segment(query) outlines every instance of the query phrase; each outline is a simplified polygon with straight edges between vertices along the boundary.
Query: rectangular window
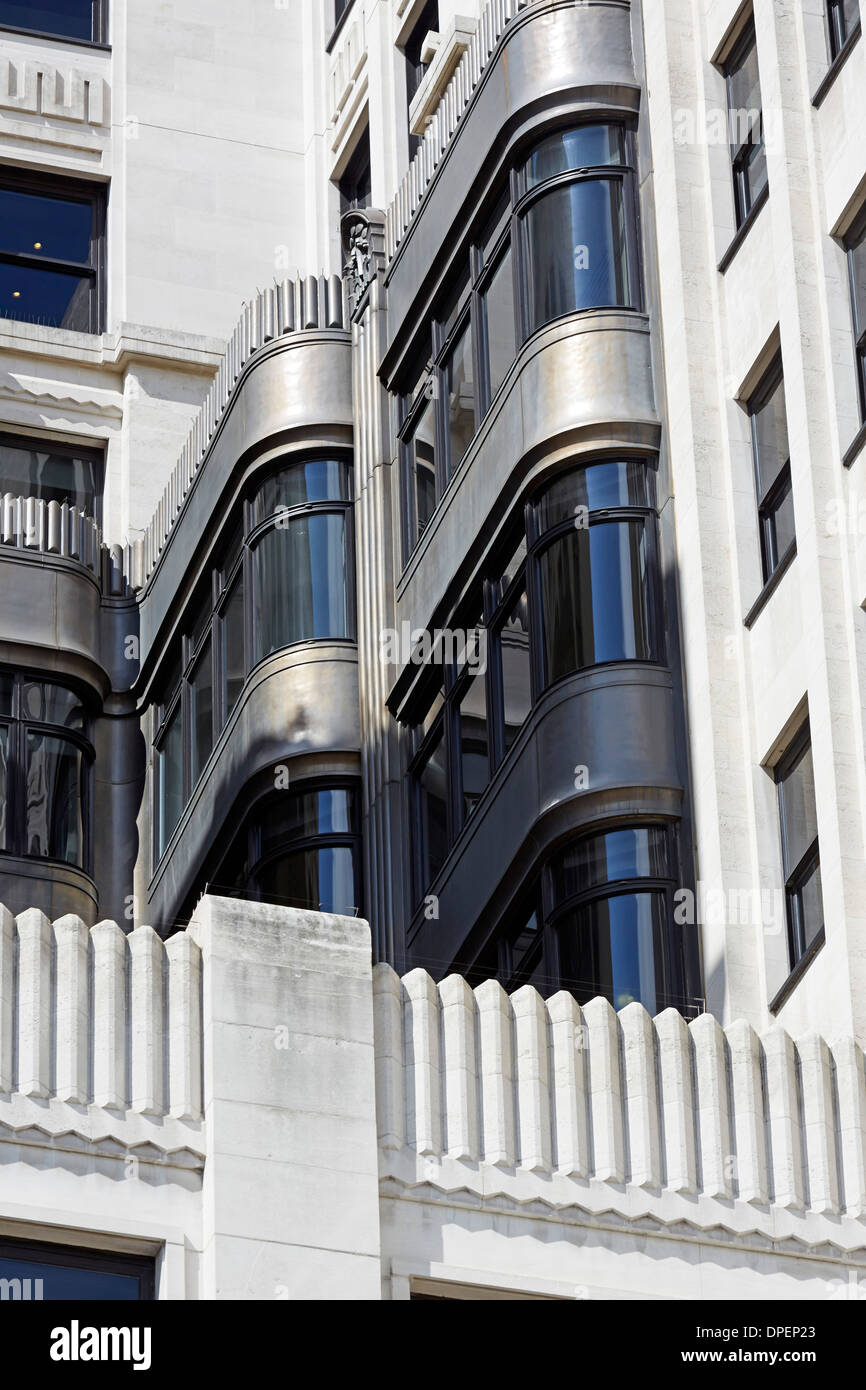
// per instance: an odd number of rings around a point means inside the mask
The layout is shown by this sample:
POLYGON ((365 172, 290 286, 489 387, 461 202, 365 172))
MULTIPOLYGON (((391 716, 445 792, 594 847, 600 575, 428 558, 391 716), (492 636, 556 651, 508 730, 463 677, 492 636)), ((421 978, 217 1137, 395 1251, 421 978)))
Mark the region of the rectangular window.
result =
POLYGON ((444 863, 448 850, 448 780, 443 726, 439 725, 437 732, 433 735, 414 775, 417 866, 416 896, 419 900, 433 881, 444 863))
POLYGON ((436 439, 435 407, 431 398, 425 394, 422 404, 418 406, 405 444, 407 493, 409 514, 407 524, 407 553, 411 551, 426 529, 434 512, 437 496, 436 439))
POLYGON ((27 1242, 4 1238, 0 1239, 0 1278, 11 1290, 8 1297, 25 1301, 125 1301, 152 1300, 155 1296, 154 1259, 91 1249, 81 1250, 48 1242, 27 1242))
POLYGON ((242 691, 246 676, 244 631, 245 613, 243 571, 237 575, 230 591, 221 616, 223 691, 223 713, 225 720, 229 717, 242 691))
POLYGON ((470 678, 457 707, 459 751, 461 774, 462 820, 468 819, 482 795, 489 781, 489 734, 486 698, 486 681, 483 673, 470 678))
POLYGON ((754 24, 750 23, 738 42, 725 67, 730 145, 734 187, 736 226, 740 227, 767 186, 767 172, 762 115, 762 105, 754 24))
POLYGON ((105 191, 101 186, 52 176, 42 176, 3 168, 0 172, 0 316, 13 320, 88 333, 103 332, 105 191))
POLYGON ((777 358, 758 390, 749 403, 753 459, 755 474, 764 583, 768 581, 788 555, 795 542, 793 501, 784 387, 781 359, 777 358))
POLYGON ((105 41, 107 0, 0 0, 0 26, 27 31, 50 37, 68 39, 85 43, 100 43, 105 41))
POLYGON ((20 436, 0 435, 0 496, 32 497, 69 505, 100 522, 104 466, 104 456, 102 451, 20 436))
POLYGON ((443 379, 447 417, 448 457, 448 467, 449 477, 457 469, 471 442, 475 432, 475 398, 471 325, 467 315, 464 326, 460 330, 443 363, 443 379))
POLYGON ((341 215, 351 210, 370 208, 372 201, 371 157, 369 131, 365 128, 339 181, 339 187, 341 203, 341 215))
POLYGON ((809 728, 807 724, 797 736, 776 769, 780 816, 783 866, 787 904, 790 962, 793 969, 823 928, 823 912, 814 775, 809 728))
POLYGON ((827 13, 828 35, 831 60, 835 60, 848 40, 860 26, 859 0, 827 0, 827 13))
POLYGON ((527 596, 525 584, 510 602, 501 621, 495 630, 493 639, 498 669, 501 708, 500 712, 501 742, 499 757, 507 755, 529 714, 532 704, 530 639, 527 596))
POLYGON ((212 644, 209 636, 189 681, 191 726, 192 730, 192 786, 196 784, 209 758, 213 748, 213 677, 212 644))
POLYGON ((158 790, 157 817, 157 855, 161 858, 180 819, 184 805, 183 772, 183 739, 181 701, 179 696, 169 716, 156 750, 156 767, 158 790))
MULTIPOLYGON (((438 0, 427 0, 404 46, 406 69, 407 103, 407 114, 429 65, 421 59, 428 33, 439 31, 439 11, 438 0)), ((409 142, 411 159, 422 143, 421 138, 410 133, 409 142)))
POLYGON ((486 346, 487 380, 487 403, 495 397, 516 357, 515 303, 511 246, 508 242, 480 289, 486 346))
POLYGON ((851 298, 860 414, 861 422, 866 422, 866 215, 862 217, 846 246, 848 265, 850 294, 851 298))

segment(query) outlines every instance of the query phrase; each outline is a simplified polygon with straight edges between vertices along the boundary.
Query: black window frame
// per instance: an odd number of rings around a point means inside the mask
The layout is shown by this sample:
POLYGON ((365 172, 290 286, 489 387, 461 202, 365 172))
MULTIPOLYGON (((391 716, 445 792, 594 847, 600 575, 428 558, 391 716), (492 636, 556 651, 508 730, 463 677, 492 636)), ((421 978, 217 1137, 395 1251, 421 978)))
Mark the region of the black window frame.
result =
MULTIPOLYGON (((88 306, 88 329, 57 329, 66 332, 78 332, 96 335, 105 332, 107 291, 106 268, 106 232, 108 185, 69 177, 65 174, 45 173, 16 169, 0 163, 0 190, 89 204, 91 208, 90 254, 87 264, 54 257, 37 256, 0 250, 0 263, 19 267, 24 271, 30 270, 45 271, 90 279, 91 285, 88 306)), ((10 322, 33 323, 25 318, 6 320, 10 322)), ((57 328, 56 324, 45 327, 57 328)))
POLYGON ((758 61, 756 31, 753 17, 751 13, 723 65, 726 93, 726 111, 729 124, 729 135, 736 230, 740 230, 746 223, 755 208, 759 206, 769 186, 768 170, 764 184, 753 192, 748 176, 749 161, 753 150, 763 147, 766 163, 766 146, 763 127, 763 94, 758 114, 757 131, 754 123, 750 123, 747 135, 735 142, 730 126, 732 113, 737 111, 732 99, 733 71, 739 68, 749 50, 754 47, 760 93, 760 71, 758 61))
MULTIPOLYGON (((402 46, 406 77, 407 107, 407 123, 411 106, 430 64, 422 61, 423 42, 429 32, 439 32, 440 20, 438 0, 426 0, 402 46)), ((409 130, 409 152, 410 162, 423 142, 423 138, 414 134, 409 130)))
POLYGON ((808 718, 795 733, 773 771, 777 792, 782 862, 786 908, 789 962, 792 971, 805 956, 824 930, 823 885, 819 882, 822 920, 806 942, 802 895, 805 887, 820 868, 820 838, 817 828, 817 805, 815 809, 816 833, 795 864, 789 863, 788 856, 789 835, 787 830, 783 786, 806 752, 812 750, 810 726, 808 718))
POLYGON ((790 456, 790 438, 787 428, 787 405, 781 350, 776 355, 747 403, 750 426, 750 437, 755 487, 763 582, 767 584, 788 561, 796 549, 796 531, 784 551, 779 551, 775 523, 781 504, 793 493, 790 456), (758 417, 780 385, 782 389, 785 409, 788 456, 770 483, 762 491, 758 426, 758 417))
POLYGON ((75 682, 34 669, 0 667, 0 675, 12 683, 12 711, 10 715, 0 714, 0 727, 7 729, 6 776, 6 844, 0 851, 0 859, 10 857, 53 866, 77 869, 92 878, 94 839, 94 780, 95 750, 93 740, 93 714, 88 696, 75 682), (30 732, 71 743, 82 755, 81 818, 83 844, 80 862, 28 853, 26 804, 27 784, 27 737, 30 732), (84 726, 79 730, 26 716, 22 708, 21 687, 31 684, 56 686, 71 693, 82 706, 84 726))
POLYGON ((397 393, 397 433, 401 480, 401 517, 403 560, 406 565, 428 527, 419 525, 411 442, 426 397, 433 400, 436 468, 434 514, 462 460, 450 459, 446 370, 450 354, 467 324, 471 333, 474 398, 474 432, 466 453, 470 452, 482 424, 508 377, 508 371, 496 391, 491 390, 489 349, 484 296, 505 255, 510 255, 514 318, 515 360, 530 337, 573 313, 591 313, 613 307, 625 313, 645 311, 640 205, 637 187, 637 143, 635 118, 600 114, 563 122, 545 131, 544 139, 583 127, 607 127, 621 132, 623 162, 569 169, 526 188, 523 170, 534 149, 542 143, 537 132, 516 151, 510 168, 484 206, 466 254, 455 267, 434 308, 431 324, 416 341, 413 367, 397 393), (528 267, 523 218, 530 207, 554 188, 601 179, 619 182, 623 190, 625 248, 630 303, 616 306, 602 305, 570 311, 533 329, 529 320, 528 267))
POLYGON ((92 15, 91 38, 87 39, 47 29, 35 29, 25 26, 20 26, 4 23, 0 18, 0 32, 8 32, 24 34, 63 42, 95 47, 108 47, 109 0, 91 0, 92 15))
POLYGON ((354 471, 352 454, 340 448, 282 453, 246 483, 242 497, 231 512, 213 556, 184 613, 179 637, 173 640, 156 687, 160 692, 153 705, 153 864, 161 862, 241 696, 229 707, 223 644, 223 623, 238 580, 243 584, 243 626, 244 686, 258 667, 278 654, 276 650, 256 659, 255 604, 255 548, 263 536, 303 516, 339 513, 344 519, 346 551, 346 607, 349 629, 345 637, 303 638, 277 650, 283 652, 310 642, 357 644, 357 586, 354 523, 354 471), (257 520, 255 514, 256 499, 267 480, 289 469, 319 462, 336 462, 342 468, 347 496, 284 506, 257 520), (181 811, 176 825, 163 838, 160 816, 161 762, 168 731, 178 709, 181 723, 181 811), (210 648, 212 703, 212 733, 209 756, 195 776, 192 680, 209 642, 210 648), (167 681, 164 668, 174 669, 172 679, 167 681))
POLYGON ((866 424, 866 206, 859 213, 843 242, 843 248, 845 252, 849 291, 849 300, 853 338, 859 412, 861 425, 866 424), (859 250, 864 263, 864 285, 861 304, 858 297, 855 269, 855 255, 859 250))
POLYGON ((365 124, 356 141, 351 154, 337 182, 340 199, 340 212, 342 217, 352 211, 362 211, 372 206, 372 151, 369 126, 365 124))
MULTIPOLYGON (((576 459, 535 486, 506 527, 481 582, 481 590, 470 589, 455 610, 450 630, 470 633, 479 627, 485 635, 487 661, 485 675, 488 755, 488 779, 482 798, 510 758, 520 731, 507 747, 501 647, 502 626, 524 588, 527 596, 530 702, 527 720, 545 692, 577 674, 627 662, 664 667, 667 661, 657 501, 657 455, 622 452, 576 459), (640 465, 646 482, 646 504, 596 507, 587 511, 588 526, 629 521, 643 525, 646 560, 646 589, 644 597, 650 655, 591 662, 548 682, 544 659, 544 617, 539 570, 541 554, 559 537, 575 530, 573 517, 543 528, 538 525, 536 508, 556 479, 605 463, 640 465), (525 541, 525 552, 506 581, 504 577, 525 541)), ((446 779, 446 850, 443 866, 475 813, 464 809, 459 724, 459 704, 476 672, 475 665, 436 664, 420 682, 402 719, 407 728, 407 773, 412 850, 411 889, 414 910, 423 902, 439 872, 427 881, 420 778, 441 735, 446 779)))
MULTIPOLYGON (((61 441, 37 435, 19 435, 0 426, 0 447, 7 446, 33 452, 49 452, 54 455, 67 456, 71 459, 88 459, 96 465, 96 475, 98 479, 98 485, 95 492, 93 514, 82 510, 81 514, 90 517, 100 528, 102 524, 105 481, 106 457, 105 448, 96 446, 90 443, 84 443, 80 446, 67 440, 61 441)), ((36 496, 33 492, 24 496, 36 496)))
POLYGON ((836 62, 861 28, 859 9, 856 20, 849 25, 846 18, 844 0, 826 0, 825 7, 826 27, 830 66, 836 62))
MULTIPOLYGON (((53 1264, 59 1267, 95 1270, 108 1274, 139 1277, 139 1301, 153 1301, 156 1296, 156 1256, 137 1255, 129 1253, 34 1240, 27 1240, 0 1235, 0 1261, 5 1258, 12 1260, 31 1260, 35 1263, 53 1264)), ((107 1300, 112 1301, 135 1301, 131 1300, 107 1300)))

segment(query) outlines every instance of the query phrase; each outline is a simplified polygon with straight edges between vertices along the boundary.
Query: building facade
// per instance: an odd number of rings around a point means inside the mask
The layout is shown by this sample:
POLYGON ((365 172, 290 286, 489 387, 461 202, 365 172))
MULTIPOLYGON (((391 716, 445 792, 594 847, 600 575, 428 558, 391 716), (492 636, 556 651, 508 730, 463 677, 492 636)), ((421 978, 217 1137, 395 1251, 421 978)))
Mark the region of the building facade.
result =
POLYGON ((17 1147, 0 1240, 61 1245, 80 1272, 107 1250, 144 1297, 295 1297, 318 1268, 322 1297, 680 1297, 684 1268, 701 1263, 704 1297, 828 1296, 862 1259, 866 910, 866 337, 866 72, 855 0, 628 3, 622 0, 253 0, 0 3, 0 903, 0 1141, 17 1147), (258 1223, 304 1167, 333 1183, 338 1232, 301 1233, 300 1187, 269 1253, 258 1223), (290 1081, 230 1042, 232 1026, 269 1036, 291 1019, 293 994, 310 1027, 289 1028, 290 1081), (327 1012, 317 1049, 319 986, 346 955, 346 1001, 327 1012), (117 1159, 133 1159, 130 1221, 108 1196, 117 1159), (327 1057, 341 1046, 359 1057, 343 1102, 327 1057), (263 1113, 237 1147, 246 1087, 264 1112, 272 1085, 273 1132, 263 1113), (521 1232, 535 1253, 518 1268, 499 1237, 521 1232), (310 1114, 293 1150, 284 1116, 310 1114), (58 1214, 40 1234, 39 1200, 58 1214))

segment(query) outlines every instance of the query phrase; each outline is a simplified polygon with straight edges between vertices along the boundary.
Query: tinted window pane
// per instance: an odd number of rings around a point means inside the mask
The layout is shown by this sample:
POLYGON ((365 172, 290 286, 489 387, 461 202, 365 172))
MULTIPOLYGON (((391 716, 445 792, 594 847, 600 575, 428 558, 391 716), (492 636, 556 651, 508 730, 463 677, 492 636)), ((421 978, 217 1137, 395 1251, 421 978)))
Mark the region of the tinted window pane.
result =
POLYGON ((9 730, 7 726, 0 724, 0 850, 5 850, 7 846, 7 832, 6 828, 7 818, 8 774, 8 756, 9 730))
POLYGON ((818 934, 823 924, 823 909, 820 864, 816 864, 800 887, 794 906, 799 944, 799 955, 806 950, 818 934))
POLYGON ((517 596, 500 630, 499 643, 502 678, 502 711, 504 734, 504 752, 508 753, 530 711, 532 702, 530 664, 530 648, 527 595, 524 588, 517 596))
POLYGON ((37 31, 48 34, 89 41, 97 37, 93 31, 93 0, 0 0, 0 24, 37 31))
POLYGON ((32 448, 7 442, 0 436, 0 495, 10 493, 16 496, 29 496, 71 505, 93 516, 101 482, 101 467, 98 459, 71 455, 61 451, 55 452, 48 446, 36 444, 32 448))
POLYGON ((515 309, 511 252, 510 248, 501 258, 483 293, 483 299, 486 327, 490 399, 495 396, 516 357, 515 309))
POLYGON ((267 815, 261 819, 261 852, 264 857, 273 852, 279 845, 295 840, 320 835, 352 833, 352 794, 347 788, 322 791, 315 791, 283 797, 269 804, 267 815))
POLYGON ((244 649, 244 587, 242 572, 236 580, 226 601, 222 619, 222 662, 225 685, 225 708, 226 718, 231 713, 242 691, 246 676, 244 649))
POLYGON ((266 479, 256 495, 253 506, 254 524, 258 524, 281 509, 330 500, 351 500, 351 474, 345 463, 337 460, 313 460, 303 463, 290 465, 266 479))
POLYGON ((650 658, 648 628, 645 535, 642 522, 610 522, 566 533, 549 545, 540 558, 546 679, 548 683, 584 666, 608 661, 650 658))
POLYGON ((13 678, 8 675, 0 674, 0 715, 11 715, 12 711, 13 683, 13 678))
POLYGON ((52 684, 39 682, 23 682, 21 686, 21 709, 23 718, 79 730, 84 728, 84 710, 78 697, 66 688, 52 684))
POLYGON ((621 895, 597 901, 576 911, 565 918, 559 930, 562 985, 583 1002, 599 994, 605 996, 618 1011, 636 999, 653 1015, 657 1010, 657 961, 661 963, 661 928, 664 900, 660 894, 641 893, 621 895))
POLYGON ((83 867, 83 754, 73 745, 64 740, 30 732, 26 738, 26 852, 29 856, 51 858, 83 867))
POLYGON ((140 1276, 90 1268, 79 1268, 51 1263, 43 1259, 24 1259, 0 1255, 0 1279, 30 1281, 29 1299, 35 1301, 82 1300, 128 1301, 142 1298, 140 1276))
POLYGON ((91 293, 95 281, 90 277, 5 264, 0 264, 0 317, 83 332, 89 332, 91 293))
POLYGON ((761 96, 757 52, 753 33, 751 39, 728 67, 728 87, 731 128, 731 143, 735 148, 746 140, 761 106, 761 96))
POLYGON ((524 166, 524 175, 528 189, 561 172, 624 163, 624 132, 620 126, 586 125, 574 129, 555 133, 541 143, 524 166))
POLYGON ((197 782, 210 756, 213 746, 213 701, 212 644, 209 637, 204 647, 202 654, 193 671, 189 684, 190 696, 192 736, 192 783, 197 782))
POLYGON ((422 410, 415 428, 410 446, 412 453, 414 477, 417 535, 423 534, 435 508, 436 498, 435 447, 435 423, 432 403, 428 401, 422 410))
POLYGON ((183 809, 182 748, 182 724, 179 703, 167 726, 161 746, 157 754, 159 794, 159 846, 162 853, 179 821, 183 809))
POLYGON ((462 778, 463 810, 464 818, 469 816, 483 793, 489 781, 488 746, 488 727, 486 701, 486 679, 484 675, 477 675, 471 681, 459 705, 459 731, 462 778))
POLYGON ((866 329, 866 229, 851 246, 849 261, 851 270, 856 326, 858 339, 866 329))
POLYGON ((738 214, 741 219, 751 208, 767 184, 768 180, 765 149, 762 141, 750 146, 747 153, 739 165, 738 200, 738 214))
POLYGON ((813 766, 811 744, 807 746, 795 766, 779 786, 780 801, 782 816, 784 860, 786 878, 792 873, 817 836, 817 823, 813 766))
POLYGON ((281 858, 258 870, 255 875, 257 891, 263 900, 319 911, 354 916, 357 911, 353 852, 350 846, 304 850, 281 858))
POLYGON ((623 192, 620 180, 584 180, 542 195, 527 211, 523 218, 527 259, 530 332, 565 314, 594 307, 630 304, 624 224, 623 192))
POLYGON ((88 203, 0 188, 0 250, 32 256, 75 262, 85 266, 91 262, 92 205, 88 203))
POLYGON ((753 420, 755 459, 760 497, 766 493, 789 458, 788 437, 785 404, 784 384, 781 378, 766 403, 753 413, 753 420))
POLYGON ((295 517, 284 527, 278 526, 264 535, 253 552, 255 635, 255 660, 259 661, 271 653, 303 640, 349 637, 351 630, 348 591, 348 565, 345 518, 341 512, 295 517))
POLYGON ((535 504, 536 523, 539 535, 566 521, 578 521, 581 509, 589 511, 622 507, 647 507, 649 502, 647 465, 638 460, 606 461, 568 472, 557 477, 539 497, 535 504))
POLYGON ((443 739, 440 733, 423 767, 417 777, 417 786, 420 820, 422 882, 418 885, 419 893, 423 893, 435 877, 444 862, 447 852, 447 782, 443 739))
POLYGON ((772 520, 776 562, 782 558, 795 538, 794 514, 792 490, 790 480, 773 505, 772 520))
POLYGON ((448 416, 449 448, 449 467, 452 472, 457 468, 472 440, 475 430, 475 392, 473 375, 471 326, 468 324, 457 340, 445 366, 445 386, 448 416))
POLYGON ((561 901, 600 884, 641 877, 663 878, 669 876, 668 842, 665 830, 660 827, 629 827, 594 836, 567 848, 553 864, 555 900, 561 901))

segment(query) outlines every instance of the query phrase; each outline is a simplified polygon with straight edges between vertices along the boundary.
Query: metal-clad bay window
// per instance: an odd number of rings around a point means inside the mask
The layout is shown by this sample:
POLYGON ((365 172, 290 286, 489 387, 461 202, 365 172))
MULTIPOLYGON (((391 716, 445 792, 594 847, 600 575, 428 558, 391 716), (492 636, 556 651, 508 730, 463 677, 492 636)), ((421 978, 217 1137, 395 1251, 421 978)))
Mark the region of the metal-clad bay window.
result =
POLYGON ((498 978, 509 993, 529 983, 546 995, 565 988, 581 1003, 601 994, 618 1010, 637 1000, 652 1014, 670 1005, 695 1013, 695 1002, 686 999, 681 927, 673 926, 674 898, 678 876, 676 827, 659 823, 621 825, 569 841, 548 859, 536 880, 466 969, 473 985, 485 978, 498 978))
POLYGON ((19 497, 33 497, 69 505, 100 522, 104 469, 104 453, 100 450, 31 437, 0 434, 0 496, 7 494, 19 497))
POLYGON ((564 471, 535 493, 525 508, 522 523, 509 531, 484 583, 482 595, 467 595, 455 628, 468 636, 469 659, 459 651, 434 671, 415 704, 416 716, 411 735, 410 793, 413 821, 415 901, 420 903, 502 761, 508 756, 534 703, 548 687, 578 671, 611 662, 664 660, 653 459, 604 459, 564 471), (472 659, 475 652, 486 652, 486 662, 472 659), (471 635, 483 628, 481 640, 471 635))
POLYGON ((0 317, 87 333, 99 333, 104 329, 105 189, 100 185, 77 180, 13 170, 5 166, 0 169, 0 317))
POLYGON ((480 424, 501 389, 521 345, 534 332, 552 321, 583 310, 613 307, 641 310, 642 304, 635 169, 635 133, 627 122, 595 122, 555 131, 521 157, 471 245, 468 265, 461 264, 434 310, 430 338, 421 344, 401 397, 399 434, 403 476, 404 548, 407 558, 428 526, 437 503, 470 446, 480 424))
POLYGON ((87 715, 80 697, 71 688, 29 676, 0 671, 0 852, 68 864, 88 871, 90 851, 89 818, 93 752, 87 715))
POLYGON ((17 29, 52 38, 61 38, 86 43, 102 43, 106 40, 108 0, 0 0, 0 27, 17 29))
POLYGON ((795 544, 794 512, 784 386, 781 357, 777 357, 748 405, 751 427, 752 450, 756 484, 763 573, 764 582, 768 581, 783 562, 787 559, 795 544))
POLYGON ((270 655, 305 641, 356 640, 352 513, 352 467, 345 458, 313 457, 281 460, 251 488, 191 603, 180 641, 163 674, 155 707, 154 768, 155 853, 161 858, 252 669, 270 655))
POLYGON ((737 42, 725 66, 730 144, 737 229, 741 226, 767 187, 767 165, 764 139, 761 92, 754 24, 750 22, 737 42))
POLYGON ((790 965, 796 966, 823 929, 823 909, 814 774, 808 722, 798 733, 775 769, 779 803, 782 851, 787 907, 790 965))

